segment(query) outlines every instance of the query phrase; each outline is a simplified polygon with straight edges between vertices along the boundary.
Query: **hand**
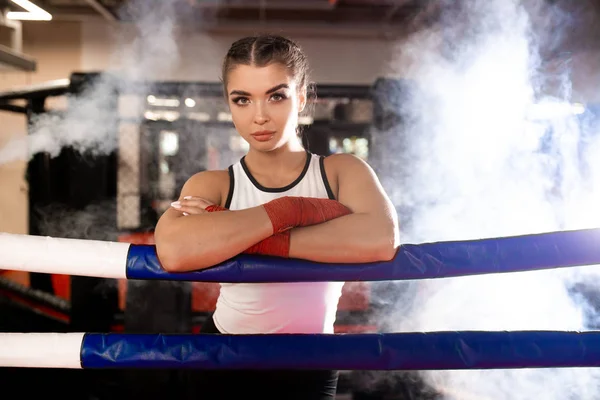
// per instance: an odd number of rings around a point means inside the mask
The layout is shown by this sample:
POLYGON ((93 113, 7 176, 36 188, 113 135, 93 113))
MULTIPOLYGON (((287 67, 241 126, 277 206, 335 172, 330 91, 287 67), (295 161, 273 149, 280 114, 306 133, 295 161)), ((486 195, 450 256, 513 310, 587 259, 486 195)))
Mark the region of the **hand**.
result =
POLYGON ((206 208, 215 204, 207 200, 199 197, 189 196, 185 196, 182 200, 171 203, 171 207, 183 213, 184 216, 191 215, 196 215, 201 214, 207 212, 206 208))

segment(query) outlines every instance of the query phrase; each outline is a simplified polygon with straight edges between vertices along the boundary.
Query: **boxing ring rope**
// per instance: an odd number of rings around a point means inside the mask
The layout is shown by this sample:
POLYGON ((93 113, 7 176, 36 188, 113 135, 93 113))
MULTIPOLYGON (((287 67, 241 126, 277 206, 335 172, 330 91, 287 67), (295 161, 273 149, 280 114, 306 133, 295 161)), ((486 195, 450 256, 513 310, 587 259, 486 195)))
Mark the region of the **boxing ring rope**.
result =
POLYGON ((0 233, 0 268, 9 270, 121 279, 191 281, 237 283, 278 282, 357 281, 409 280, 454 277, 485 274, 518 272, 600 264, 600 229, 587 229, 487 239, 401 245, 392 261, 363 264, 326 264, 294 259, 283 259, 243 254, 204 270, 181 273, 169 273, 161 268, 154 245, 135 245, 127 243, 59 238, 0 233))
MULTIPOLYGON (((308 369, 378 370, 494 369, 521 368, 594 367, 600 365, 600 332, 528 331, 496 332, 462 331, 366 334, 175 335, 171 334, 59 333, 0 333, 0 367, 59 368, 186 368, 209 369, 308 369)), ((361 264, 326 264, 266 257, 242 255, 205 270, 186 273, 168 273, 161 268, 154 246, 9 234, 0 234, 0 268, 11 270, 123 279, 168 280, 215 282, 261 282, 362 281, 425 279, 538 270, 600 264, 600 228, 478 240, 402 245, 394 259, 388 262, 361 264)))
POLYGON ((0 333, 0 365, 16 367, 88 369, 166 368, 225 369, 318 369, 357 370, 437 370, 584 367, 600 366, 600 332, 523 331, 507 332, 467 332, 384 333, 380 334, 297 334, 241 335, 147 334, 60 333, 0 333))

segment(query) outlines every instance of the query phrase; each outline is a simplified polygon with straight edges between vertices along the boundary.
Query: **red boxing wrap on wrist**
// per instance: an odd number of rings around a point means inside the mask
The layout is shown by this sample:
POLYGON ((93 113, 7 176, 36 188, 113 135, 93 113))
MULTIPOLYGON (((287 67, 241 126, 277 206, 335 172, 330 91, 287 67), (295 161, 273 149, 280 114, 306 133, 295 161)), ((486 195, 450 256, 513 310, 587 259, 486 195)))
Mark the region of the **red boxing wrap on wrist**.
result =
MULTIPOLYGON (((243 252, 246 254, 253 254, 275 256, 287 258, 289 255, 290 233, 291 232, 287 231, 282 233, 276 234, 265 239, 252 246, 243 252)), ((210 205, 204 209, 208 212, 213 212, 226 211, 229 209, 216 205, 210 205)))
POLYGON ((315 198, 295 197, 288 196, 273 200, 263 205, 263 206, 269 217, 273 226, 273 233, 279 233, 294 227, 315 225, 321 223, 346 215, 351 214, 351 210, 336 200, 315 198))
POLYGON ((247 249, 242 253, 249 254, 254 254, 276 256, 285 258, 289 258, 290 238, 290 230, 276 234, 265 239, 247 249))
POLYGON ((206 211, 209 212, 226 211, 229 209, 222 207, 218 205, 213 204, 205 208, 206 211))

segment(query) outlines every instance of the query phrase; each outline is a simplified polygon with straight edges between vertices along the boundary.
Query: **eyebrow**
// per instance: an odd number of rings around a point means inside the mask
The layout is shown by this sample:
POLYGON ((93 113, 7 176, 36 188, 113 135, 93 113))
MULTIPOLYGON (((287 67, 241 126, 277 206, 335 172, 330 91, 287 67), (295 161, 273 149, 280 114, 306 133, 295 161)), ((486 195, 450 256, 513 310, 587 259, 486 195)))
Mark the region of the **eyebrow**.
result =
MULTIPOLYGON (((284 83, 276 86, 266 91, 266 94, 269 94, 284 88, 289 89, 289 85, 284 83)), ((230 95, 234 95, 251 96, 251 94, 247 92, 239 90, 234 90, 230 92, 230 95)))

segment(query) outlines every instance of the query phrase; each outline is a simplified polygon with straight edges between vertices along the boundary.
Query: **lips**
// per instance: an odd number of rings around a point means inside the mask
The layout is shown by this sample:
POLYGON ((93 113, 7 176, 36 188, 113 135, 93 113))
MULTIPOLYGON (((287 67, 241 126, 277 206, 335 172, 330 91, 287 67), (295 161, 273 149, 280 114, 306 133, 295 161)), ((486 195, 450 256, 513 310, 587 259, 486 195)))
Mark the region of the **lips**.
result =
POLYGON ((251 134, 251 135, 254 139, 258 141, 263 142, 270 140, 274 135, 276 133, 273 131, 259 131, 251 134))

